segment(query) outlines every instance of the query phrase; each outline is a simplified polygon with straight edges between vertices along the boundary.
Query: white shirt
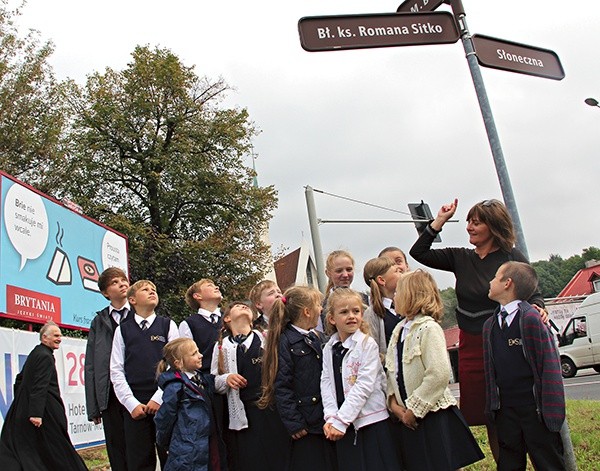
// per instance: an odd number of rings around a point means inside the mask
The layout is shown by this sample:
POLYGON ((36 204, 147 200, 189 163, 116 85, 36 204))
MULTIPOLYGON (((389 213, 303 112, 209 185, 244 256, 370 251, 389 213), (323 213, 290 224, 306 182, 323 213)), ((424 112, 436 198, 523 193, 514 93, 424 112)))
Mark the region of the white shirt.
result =
POLYGON ((304 335, 307 335, 311 332, 308 330, 306 330, 299 327, 293 324, 290 325, 300 333, 304 335))
MULTIPOLYGON (((179 328, 179 336, 187 338, 194 338, 188 323, 185 320, 180 323, 179 328)), ((220 319, 221 315, 220 309, 218 308, 213 312, 207 310, 202 308, 201 308, 196 312, 203 317, 208 321, 212 323, 211 316, 212 314, 216 314, 220 319)))
POLYGON ((393 300, 389 298, 383 297, 382 300, 384 307, 397 316, 398 315, 395 310, 396 309, 392 308, 393 300))
MULTIPOLYGON (((111 352, 110 367, 110 379, 113 384, 116 397, 130 413, 141 403, 136 399, 126 379, 124 365, 125 347, 123 339, 119 325, 115 331, 111 352)), ((171 319, 169 328, 168 341, 174 340, 180 336, 176 325, 171 319)), ((139 326, 144 319, 148 322, 148 329, 156 318, 156 314, 152 313, 149 317, 145 319, 135 313, 134 320, 139 326)), ((158 404, 162 404, 162 390, 158 387, 151 400, 158 404)))
MULTIPOLYGON (((523 301, 519 300, 514 300, 509 303, 505 306, 501 306, 501 310, 504 309, 508 314, 506 320, 507 326, 510 326, 516 315, 519 309, 519 304, 523 301)), ((497 316, 499 325, 502 326, 502 317, 499 310, 497 316)))
POLYGON ((127 301, 122 307, 121 309, 116 309, 113 305, 109 305, 109 313, 118 326, 124 317, 128 315, 131 310, 131 308, 129 302, 127 301), (123 309, 127 309, 127 312, 123 314, 123 317, 116 311, 119 311, 123 309))

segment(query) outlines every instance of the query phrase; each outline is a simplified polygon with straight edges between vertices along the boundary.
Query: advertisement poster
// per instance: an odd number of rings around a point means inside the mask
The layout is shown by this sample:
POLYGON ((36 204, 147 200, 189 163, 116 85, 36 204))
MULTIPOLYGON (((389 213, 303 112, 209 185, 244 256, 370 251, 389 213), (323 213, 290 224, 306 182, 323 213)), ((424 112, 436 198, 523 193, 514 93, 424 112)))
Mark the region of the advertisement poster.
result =
POLYGON ((44 323, 51 319, 59 325, 87 329, 96 312, 107 305, 107 301, 99 291, 97 283, 99 274, 105 269, 112 266, 120 267, 128 274, 127 241, 126 237, 74 211, 5 174, 0 173, 0 218, 0 315, 29 322, 44 323))
MULTIPOLYGON (((105 442, 102 424, 96 425, 87 420, 84 386, 84 367, 86 340, 63 337, 60 348, 54 352, 58 377, 59 386, 64 404, 69 436, 76 449, 99 445, 105 442)), ((0 376, 0 429, 3 425, 6 415, 13 400, 13 386, 16 376, 21 370, 28 355, 34 347, 40 343, 39 333, 33 333, 11 329, 0 328, 0 369, 5 373, 0 376)))

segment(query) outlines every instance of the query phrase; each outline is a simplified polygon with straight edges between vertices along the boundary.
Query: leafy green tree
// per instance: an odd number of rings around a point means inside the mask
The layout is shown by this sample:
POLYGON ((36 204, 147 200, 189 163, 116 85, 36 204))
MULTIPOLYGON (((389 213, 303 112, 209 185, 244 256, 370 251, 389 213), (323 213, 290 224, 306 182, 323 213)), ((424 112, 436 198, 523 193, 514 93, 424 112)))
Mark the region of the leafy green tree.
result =
POLYGON ((5 171, 45 190, 43 179, 54 162, 60 155, 60 140, 64 122, 64 117, 59 88, 47 60, 54 50, 51 42, 41 43, 38 34, 32 30, 25 37, 20 36, 15 23, 20 13, 18 9, 13 11, 7 9, 5 0, 0 0, 0 167, 5 171))
POLYGON ((221 80, 212 81, 196 75, 193 67, 185 66, 169 49, 135 47, 131 61, 121 72, 108 68, 102 73, 91 73, 84 87, 71 82, 65 88, 65 97, 74 117, 69 139, 71 152, 60 167, 63 183, 60 194, 78 203, 84 212, 129 236, 131 279, 151 279, 157 284, 162 307, 177 319, 188 314, 181 298, 187 286, 199 278, 208 277, 220 284, 229 299, 245 297, 250 287, 259 278, 271 254, 260 238, 261 228, 270 218, 276 203, 276 193, 272 187, 258 188, 252 185, 253 172, 243 161, 257 132, 245 109, 222 108, 220 104, 229 87, 221 80))
POLYGON ((451 287, 449 287, 440 291, 440 292, 444 306, 444 316, 441 323, 442 327, 445 328, 457 325, 456 314, 455 310, 458 304, 456 296, 455 289, 451 287))
POLYGON ((551 254, 548 260, 543 260, 531 263, 539 276, 540 289, 544 298, 549 298, 556 297, 579 270, 585 268, 585 262, 591 260, 600 260, 600 249, 593 246, 582 250, 582 255, 574 255, 566 259, 556 254, 551 254))

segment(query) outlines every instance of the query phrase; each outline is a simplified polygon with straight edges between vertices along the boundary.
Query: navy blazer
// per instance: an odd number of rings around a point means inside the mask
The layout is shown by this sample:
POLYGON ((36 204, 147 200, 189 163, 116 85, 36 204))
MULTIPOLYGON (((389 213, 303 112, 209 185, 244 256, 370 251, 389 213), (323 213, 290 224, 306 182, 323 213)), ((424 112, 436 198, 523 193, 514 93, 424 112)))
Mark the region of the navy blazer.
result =
POLYGON ((310 433, 323 434, 324 416, 320 390, 320 380, 322 368, 322 350, 323 336, 316 341, 312 341, 289 324, 281 332, 278 354, 278 370, 275 381, 275 400, 281 418, 290 436, 305 429, 310 433))

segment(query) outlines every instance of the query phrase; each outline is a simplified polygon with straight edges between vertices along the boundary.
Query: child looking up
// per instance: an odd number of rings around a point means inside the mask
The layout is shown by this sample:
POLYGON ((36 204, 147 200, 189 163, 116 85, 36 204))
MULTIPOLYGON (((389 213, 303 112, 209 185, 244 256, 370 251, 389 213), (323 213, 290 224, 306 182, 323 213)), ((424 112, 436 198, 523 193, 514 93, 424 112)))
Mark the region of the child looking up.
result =
POLYGON ((332 442, 325 439, 323 432, 324 420, 320 389, 320 379, 322 367, 322 340, 313 330, 317 324, 321 310, 322 294, 314 288, 300 286, 287 289, 283 297, 275 301, 272 310, 263 363, 262 388, 263 392, 258 406, 264 408, 274 403, 288 434, 293 440, 292 444, 290 470, 295 471, 335 469, 335 453, 332 442))
POLYGON ((401 276, 397 286, 395 298, 395 307, 406 316, 393 331, 386 357, 388 406, 392 412, 402 423, 400 427, 400 445, 403 463, 407 471, 452 471, 482 459, 483 455, 461 414, 456 406, 456 400, 448 388, 450 377, 450 365, 443 332, 438 322, 443 314, 443 304, 435 282, 429 273, 419 270, 401 276))
MULTIPOLYGON (((130 318, 116 328, 111 351, 110 374, 116 396, 129 413, 124 416, 125 443, 127 468, 142 471, 154 471, 156 467, 156 453, 155 448, 156 434, 153 416, 158 410, 161 402, 161 392, 156 383, 155 368, 161 358, 164 345, 179 336, 175 323, 170 319, 154 314, 159 301, 155 285, 149 280, 141 280, 131 285, 127 292, 128 301, 134 312, 130 313, 130 318)), ((158 446, 158 455, 162 466, 166 458, 166 452, 158 446)))
POLYGON ((365 265, 363 275, 365 283, 369 286, 371 294, 371 304, 364 314, 365 321, 369 326, 369 332, 378 345, 380 353, 384 359, 392 332, 401 319, 401 316, 397 313, 393 304, 393 299, 397 283, 403 272, 401 267, 388 257, 380 257, 369 260, 365 265))
POLYGON ((229 420, 229 428, 227 441, 230 470, 255 469, 278 471, 285 469, 289 451, 289 438, 274 407, 259 409, 256 404, 261 395, 262 358, 264 337, 258 330, 252 330, 253 310, 244 302, 233 302, 225 310, 223 316, 224 326, 228 333, 215 346, 211 370, 219 382, 226 384, 229 420))
POLYGON ((282 295, 281 291, 277 283, 271 280, 262 280, 253 287, 249 294, 249 298, 257 312, 257 316, 253 323, 253 327, 261 331, 267 330, 271 310, 276 299, 280 298, 282 295))
POLYGON ((495 424, 499 441, 498 470, 525 470, 527 453, 536 469, 561 470, 565 468, 560 430, 565 418, 565 403, 560 361, 553 337, 537 311, 527 301, 537 289, 538 279, 534 269, 527 263, 512 261, 501 264, 494 278, 490 281, 489 298, 499 303, 500 307, 483 325, 484 366, 486 385, 486 413, 495 424))
POLYGON ((400 267, 402 273, 410 272, 410 270, 405 253, 399 248, 394 246, 390 246, 385 248, 379 253, 378 257, 385 257, 389 258, 394 261, 396 265, 400 267))
POLYGON ((340 288, 332 292, 328 300, 326 320, 329 329, 333 334, 324 348, 323 357, 323 371, 321 377, 321 391, 323 402, 325 423, 324 428, 325 437, 335 442, 338 467, 342 470, 366 471, 370 469, 396 471, 400 468, 390 430, 386 405, 385 384, 385 377, 376 342, 364 332, 367 327, 363 320, 363 306, 361 294, 347 288, 340 288))
POLYGON ((169 451, 163 471, 214 470, 226 469, 221 441, 216 428, 212 408, 212 398, 214 391, 214 377, 201 373, 202 355, 192 339, 182 337, 168 343, 163 350, 163 358, 157 366, 158 384, 163 390, 163 403, 155 416, 157 443, 169 451))
POLYGON ((115 471, 123 471, 127 469, 126 458, 124 424, 124 418, 128 413, 115 395, 113 386, 110 380, 110 359, 114 333, 118 325, 127 320, 131 308, 127 299, 127 291, 129 287, 129 281, 124 271, 117 267, 109 267, 100 274, 98 281, 98 286, 101 292, 110 304, 96 314, 91 324, 87 341, 85 361, 85 384, 86 404, 88 419, 97 424, 102 423, 105 437, 106 448, 111 467, 115 471))
POLYGON ((204 359, 202 370, 206 373, 210 372, 213 349, 215 344, 219 337, 221 329, 223 325, 221 313, 219 308, 222 298, 222 294, 218 286, 211 279, 201 279, 190 286, 186 292, 185 297, 186 302, 195 312, 179 324, 179 332, 181 337, 192 338, 196 343, 204 359))

